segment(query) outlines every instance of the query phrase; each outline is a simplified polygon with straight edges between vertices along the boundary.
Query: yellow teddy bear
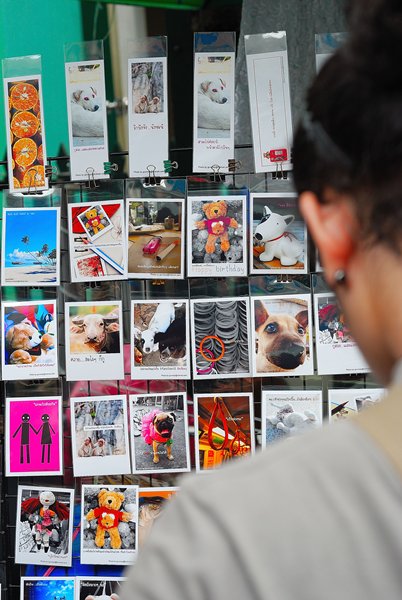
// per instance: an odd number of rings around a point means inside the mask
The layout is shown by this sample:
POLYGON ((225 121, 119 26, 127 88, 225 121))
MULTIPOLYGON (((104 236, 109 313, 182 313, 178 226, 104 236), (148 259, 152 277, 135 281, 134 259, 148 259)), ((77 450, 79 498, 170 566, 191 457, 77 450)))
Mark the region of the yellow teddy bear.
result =
POLYGON ((85 224, 86 229, 92 229, 93 232, 92 235, 96 235, 100 231, 105 228, 101 221, 104 216, 103 214, 98 212, 96 208, 93 208, 86 211, 85 214, 87 221, 85 224))
POLYGON ((131 519, 131 514, 127 512, 119 510, 125 498, 123 493, 111 491, 102 488, 98 494, 98 501, 99 507, 89 511, 85 518, 89 521, 97 518, 97 528, 95 540, 96 547, 103 548, 105 539, 105 533, 108 532, 111 540, 111 549, 121 549, 121 541, 120 534, 118 530, 118 525, 120 521, 127 522, 131 519))

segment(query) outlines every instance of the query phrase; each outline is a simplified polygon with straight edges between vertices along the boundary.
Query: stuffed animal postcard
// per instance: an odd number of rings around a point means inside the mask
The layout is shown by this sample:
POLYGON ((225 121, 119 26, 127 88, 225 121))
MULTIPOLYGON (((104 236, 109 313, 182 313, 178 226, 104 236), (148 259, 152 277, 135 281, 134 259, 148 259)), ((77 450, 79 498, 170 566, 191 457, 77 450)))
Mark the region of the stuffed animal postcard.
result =
POLYGON ((190 379, 189 309, 187 300, 155 300, 133 300, 131 304, 131 379, 190 379))
POLYGON ((307 230, 298 208, 297 194, 292 193, 255 193, 251 195, 252 230, 250 238, 250 273, 255 274, 270 274, 279 273, 296 274, 307 273, 308 262, 307 257, 307 230))
POLYGON ((212 379, 250 377, 251 371, 249 341, 250 320, 249 309, 249 296, 245 297, 217 298, 191 300, 191 321, 192 343, 193 379, 212 379))
POLYGON ((70 302, 65 304, 65 313, 66 333, 65 337, 66 353, 66 379, 70 381, 91 380, 118 380, 124 378, 123 350, 122 313, 121 301, 82 302, 70 302))
POLYGON ((189 451, 187 407, 186 397, 185 393, 172 393, 170 394, 162 394, 130 395, 130 423, 133 472, 137 474, 170 473, 189 472, 191 467, 189 451))
POLYGON ((262 447, 267 447, 279 440, 294 437, 321 427, 323 407, 322 402, 322 391, 292 390, 280 391, 262 390, 262 447))
POLYGON ((2 348, 2 374, 3 380, 58 378, 58 358, 57 343, 58 335, 56 304, 56 300, 37 301, 29 300, 22 302, 2 302, 1 313, 3 331, 2 348))
POLYGON ((119 486, 109 485, 83 485, 81 496, 81 564, 124 565, 132 564, 137 557, 138 545, 138 486, 134 485, 119 486))
POLYGON ((252 393, 222 393, 218 395, 204 394, 194 394, 194 400, 195 430, 199 433, 195 437, 195 454, 197 471, 207 471, 223 465, 230 461, 255 453, 253 398, 252 393))
POLYGON ((329 293, 314 294, 314 307, 315 315, 317 370, 319 375, 364 373, 369 372, 369 367, 352 336, 342 310, 333 294, 329 293))
POLYGON ((188 240, 188 275, 203 277, 207 276, 216 277, 243 276, 247 275, 246 242, 247 237, 246 226, 246 195, 241 195, 226 196, 189 197, 188 240))
POLYGON ((75 577, 55 577, 46 575, 46 577, 21 577, 20 600, 75 600, 75 577))
POLYGON ((91 203, 74 203, 68 204, 68 217, 71 282, 123 280, 127 278, 127 258, 125 225, 124 200, 106 200, 95 205, 91 203))
POLYGON ((167 504, 168 500, 174 497, 179 490, 179 487, 148 487, 150 488, 139 487, 139 511, 138 515, 139 535, 138 539, 139 545, 139 552, 141 547, 147 539, 156 521, 163 511, 167 504))
POLYGON ((314 365, 312 353, 312 332, 311 301, 309 293, 300 295, 266 296, 251 297, 252 315, 252 321, 253 375, 259 377, 281 377, 285 375, 308 375, 314 373, 314 365))
POLYGON ((62 566, 67 567, 71 566, 72 556, 72 536, 74 497, 74 489, 41 486, 19 485, 17 503, 16 531, 15 562, 20 564, 62 566))
POLYGON ((108 576, 104 577, 100 576, 96 577, 92 576, 86 577, 76 577, 76 600, 120 600, 123 583, 127 578, 108 576))
POLYGON ((128 248, 128 272, 130 278, 145 279, 154 279, 160 277, 164 279, 184 279, 184 240, 185 204, 183 199, 175 199, 159 197, 150 199, 138 198, 127 198, 128 248))
POLYGON ((329 422, 335 422, 342 421, 382 400, 385 396, 386 392, 383 388, 354 388, 350 389, 328 389, 328 402, 329 422))
POLYGON ((57 286, 60 282, 59 256, 60 252, 60 211, 59 207, 51 208, 36 207, 31 209, 21 208, 3 208, 3 217, 1 272, 1 286, 57 286))
POLYGON ((120 395, 110 396, 78 397, 70 397, 71 414, 73 469, 75 477, 100 475, 127 474, 131 472, 130 465, 130 457, 128 433, 127 404, 126 396, 120 395))
POLYGON ((62 397, 27 397, 25 398, 6 398, 5 411, 5 466, 6 476, 59 475, 63 474, 62 453, 63 427, 62 422, 62 397))

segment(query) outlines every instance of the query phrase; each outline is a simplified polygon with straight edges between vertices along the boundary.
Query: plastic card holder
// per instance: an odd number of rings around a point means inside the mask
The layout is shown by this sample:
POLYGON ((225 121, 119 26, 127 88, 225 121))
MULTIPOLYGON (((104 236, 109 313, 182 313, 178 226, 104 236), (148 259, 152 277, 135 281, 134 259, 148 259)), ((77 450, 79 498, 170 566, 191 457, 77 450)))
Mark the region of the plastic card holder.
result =
POLYGON ((291 147, 293 134, 290 99, 288 59, 286 31, 245 36, 245 45, 253 142, 255 166, 255 172, 275 172, 292 169, 291 154, 291 147))
POLYGON ((106 100, 104 65, 103 40, 97 40, 89 42, 65 44, 65 64, 67 108, 69 135, 71 180, 76 181, 88 179, 105 179, 109 177, 105 172, 105 164, 108 160, 108 142, 106 100))
POLYGON ((168 117, 167 37, 149 37, 129 43, 128 76, 128 117, 129 139, 129 177, 143 177, 152 171, 154 176, 165 176, 164 162, 168 160, 169 146, 168 117))
POLYGON ((194 107, 193 130, 193 172, 212 172, 218 168, 222 172, 229 172, 228 161, 234 157, 234 74, 236 41, 234 32, 220 32, 218 33, 195 33, 194 38, 194 107))
POLYGON ((316 68, 317 73, 330 57, 339 47, 343 45, 347 37, 346 32, 342 32, 338 33, 324 33, 315 35, 315 46, 316 68))
POLYGON ((9 189, 13 191, 36 193, 48 189, 49 185, 48 179, 45 174, 45 169, 47 158, 46 151, 43 98, 42 91, 42 72, 40 55, 32 55, 23 57, 2 59, 6 125, 9 189))

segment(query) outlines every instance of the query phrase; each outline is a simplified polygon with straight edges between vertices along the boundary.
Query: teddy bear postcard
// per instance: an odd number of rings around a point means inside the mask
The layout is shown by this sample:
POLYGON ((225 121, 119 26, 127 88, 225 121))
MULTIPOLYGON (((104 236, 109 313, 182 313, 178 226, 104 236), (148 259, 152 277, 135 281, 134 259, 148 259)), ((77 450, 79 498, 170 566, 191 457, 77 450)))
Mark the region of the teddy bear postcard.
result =
POLYGON ((1 308, 1 315, 3 327, 3 336, 1 348, 2 362, 2 372, 4 380, 58 378, 58 357, 57 342, 58 334, 56 304, 56 300, 28 300, 23 302, 3 302, 1 308))
POLYGON ((74 489, 26 485, 20 485, 18 489, 17 504, 16 530, 15 562, 22 564, 46 565, 70 567, 72 560, 72 531, 73 521, 72 517, 74 502, 74 489))
POLYGON ((122 577, 92 577, 81 577, 76 577, 76 595, 75 600, 120 600, 123 583, 127 578, 122 577))
POLYGON ((81 504, 82 509, 81 518, 81 564, 129 565, 136 559, 138 550, 138 485, 117 486, 87 485, 82 485, 81 504))
POLYGON ((383 388, 355 388, 351 389, 328 389, 328 413, 329 421, 333 423, 347 419, 364 409, 372 406, 383 399, 386 393, 383 388))
POLYGON ((312 391, 300 390, 284 390, 278 391, 262 390, 262 436, 261 443, 262 447, 267 447, 279 440, 293 437, 320 427, 322 426, 322 415, 323 409, 322 396, 322 392, 317 390, 312 391))
POLYGON ((124 202, 121 198, 114 200, 105 200, 97 204, 89 203, 71 203, 67 205, 68 211, 68 224, 71 282, 77 282, 122 280, 127 278, 127 258, 125 224, 124 202))
POLYGON ((250 239, 250 273, 255 274, 302 274, 307 273, 308 264, 307 259, 307 231, 306 226, 298 209, 297 200, 297 194, 290 193, 250 193, 251 207, 251 223, 252 229, 250 239))
POLYGON ((66 600, 75 600, 75 577, 54 577, 46 575, 46 577, 21 577, 21 600, 57 600, 61 599, 66 600))
POLYGON ((219 196, 188 197, 189 209, 187 241, 188 239, 188 275, 192 277, 202 277, 206 276, 217 277, 242 276, 247 275, 246 243, 247 236, 246 229, 246 195, 241 195, 219 196))

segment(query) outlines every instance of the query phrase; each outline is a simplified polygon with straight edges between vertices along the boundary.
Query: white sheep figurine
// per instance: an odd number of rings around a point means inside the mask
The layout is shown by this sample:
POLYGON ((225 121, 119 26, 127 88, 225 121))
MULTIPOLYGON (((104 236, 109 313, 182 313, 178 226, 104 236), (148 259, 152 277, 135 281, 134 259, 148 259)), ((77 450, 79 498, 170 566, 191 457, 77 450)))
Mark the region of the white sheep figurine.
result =
POLYGON ((274 258, 278 258, 282 266, 291 266, 296 264, 303 254, 303 246, 299 240, 291 233, 287 231, 287 227, 293 222, 295 217, 292 215, 287 215, 283 216, 279 214, 271 212, 268 206, 264 206, 264 214, 260 222, 255 229, 254 238, 260 243, 265 243, 265 251, 259 255, 259 259, 264 262, 272 261, 274 258))

